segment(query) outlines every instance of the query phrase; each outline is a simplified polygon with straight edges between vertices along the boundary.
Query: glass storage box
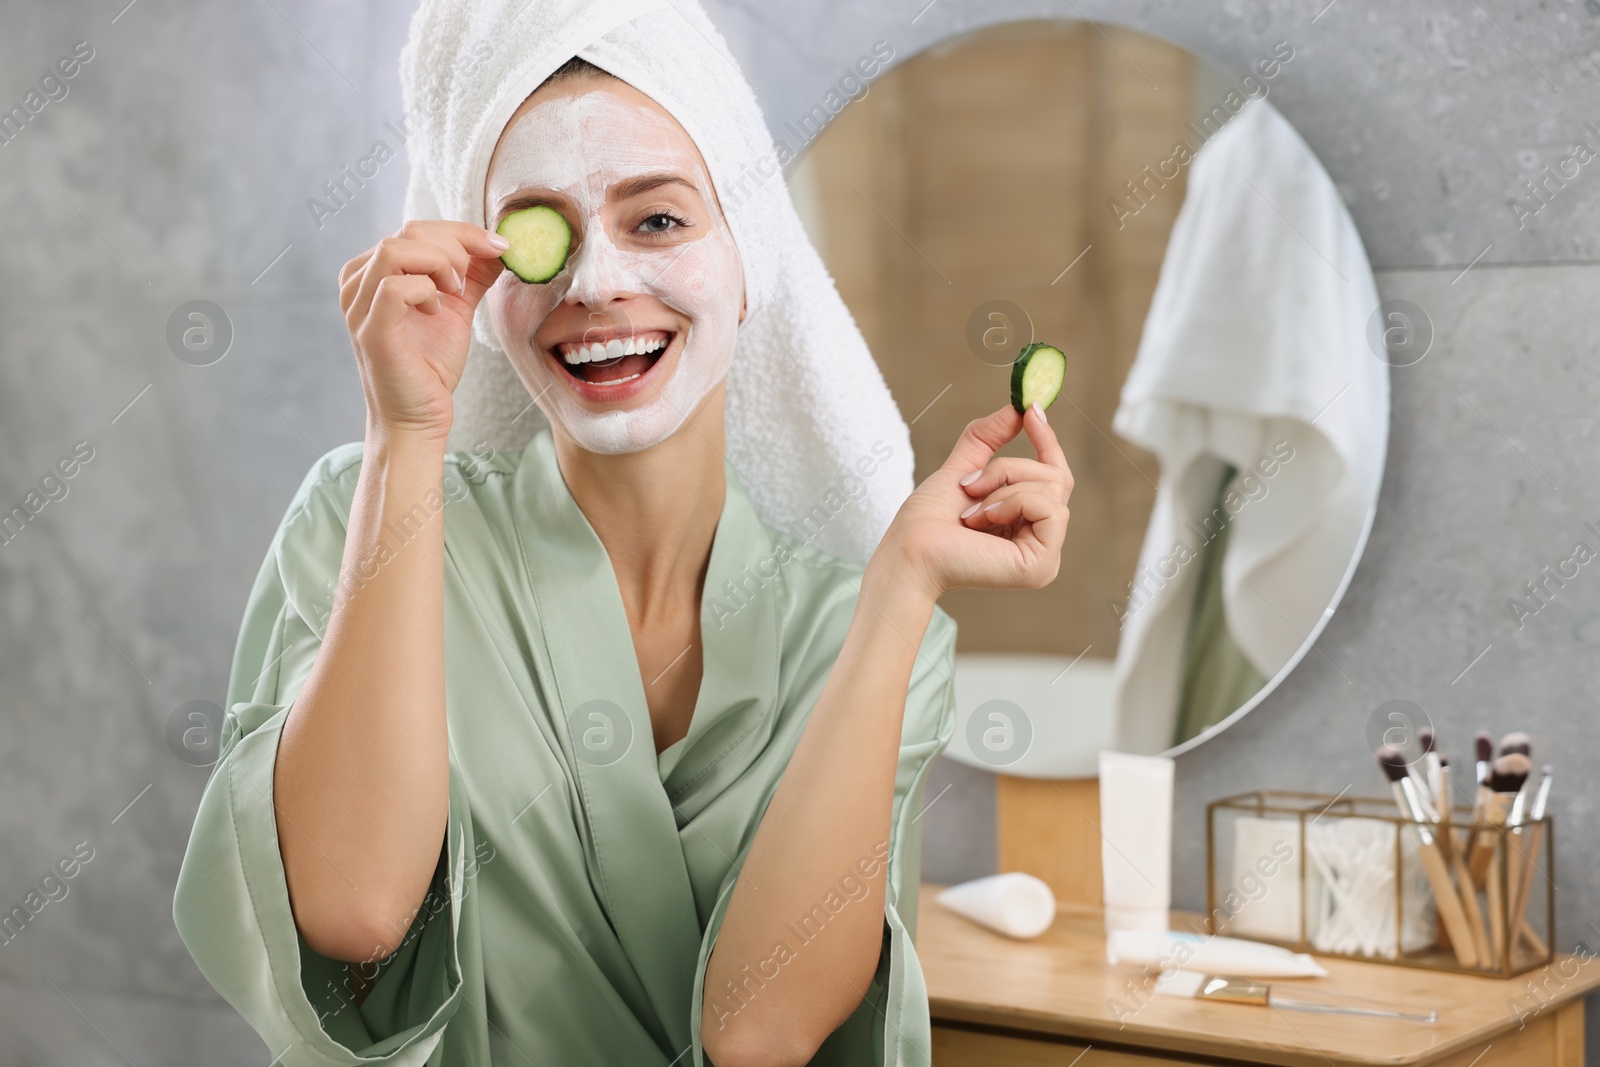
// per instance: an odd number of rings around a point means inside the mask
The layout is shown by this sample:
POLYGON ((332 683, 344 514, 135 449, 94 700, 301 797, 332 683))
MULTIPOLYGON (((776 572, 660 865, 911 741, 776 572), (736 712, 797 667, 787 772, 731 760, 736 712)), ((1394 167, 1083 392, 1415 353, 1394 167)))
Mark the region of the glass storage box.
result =
POLYGON ((1553 822, 1549 816, 1508 827, 1465 806, 1451 810, 1448 821, 1418 822, 1400 815, 1393 798, 1364 798, 1281 791, 1259 791, 1212 801, 1207 810, 1207 928, 1210 933, 1265 941, 1316 954, 1508 977, 1548 964, 1554 956, 1553 822))

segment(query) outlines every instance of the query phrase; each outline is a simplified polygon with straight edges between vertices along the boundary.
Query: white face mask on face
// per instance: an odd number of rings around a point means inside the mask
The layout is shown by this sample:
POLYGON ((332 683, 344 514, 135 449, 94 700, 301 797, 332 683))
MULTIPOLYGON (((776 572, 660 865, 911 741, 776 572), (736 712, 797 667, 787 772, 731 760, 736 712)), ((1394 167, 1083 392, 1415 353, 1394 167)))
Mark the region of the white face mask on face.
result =
MULTIPOLYGON (((603 84, 577 95, 556 95, 530 108, 504 132, 492 167, 486 201, 492 207, 520 190, 547 189, 571 198, 576 252, 550 283, 528 285, 506 270, 485 297, 496 337, 543 413, 586 450, 601 453, 633 452, 654 446, 671 435, 729 372, 743 299, 743 273, 733 236, 719 212, 703 163, 685 132, 664 114, 608 90, 603 84), (639 380, 610 386, 580 386, 533 338, 548 315, 565 301, 579 303, 595 316, 571 315, 576 331, 603 323, 643 330, 679 328, 652 301, 615 302, 620 296, 655 297, 689 324, 639 380), (705 206, 693 220, 698 238, 652 245, 635 233, 610 233, 604 219, 607 191, 621 180, 660 170, 678 173, 694 183, 705 206)), ((613 225, 629 228, 635 221, 613 210, 613 225)))

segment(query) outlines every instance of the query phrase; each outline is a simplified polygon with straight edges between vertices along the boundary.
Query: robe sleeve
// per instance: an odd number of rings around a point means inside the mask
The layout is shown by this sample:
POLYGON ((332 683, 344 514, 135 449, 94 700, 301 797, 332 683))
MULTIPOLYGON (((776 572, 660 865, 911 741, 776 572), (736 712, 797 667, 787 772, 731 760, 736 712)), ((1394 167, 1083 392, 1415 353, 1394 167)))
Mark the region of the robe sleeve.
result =
MULTIPOLYGON (((912 670, 898 756, 885 871, 880 866, 872 877, 886 877, 884 908, 883 945, 874 979, 857 1010, 826 1039, 810 1062, 811 1067, 924 1067, 933 1061, 927 990, 913 943, 920 884, 922 790, 935 757, 946 747, 954 731, 956 715, 954 687, 956 623, 944 610, 936 607, 912 670)), ((728 872, 703 937, 695 978, 691 1023, 694 1067, 705 1067, 700 1028, 706 970, 735 883, 750 846, 748 841, 728 872)))
POLYGON ((448 887, 462 885, 470 828, 463 823, 464 799, 452 772, 450 829, 435 880, 399 950, 380 963, 349 965, 314 952, 299 936, 291 913, 273 804, 274 768, 280 730, 319 649, 339 572, 350 503, 359 470, 360 444, 332 450, 311 469, 279 527, 248 599, 230 675, 220 757, 204 791, 178 880, 174 904, 174 922, 203 975, 261 1036, 280 1067, 352 1067, 359 1064, 420 1066, 430 1061, 462 994, 456 943, 460 901, 448 887), (355 1004, 350 973, 358 968, 375 983, 363 1003, 355 1004))

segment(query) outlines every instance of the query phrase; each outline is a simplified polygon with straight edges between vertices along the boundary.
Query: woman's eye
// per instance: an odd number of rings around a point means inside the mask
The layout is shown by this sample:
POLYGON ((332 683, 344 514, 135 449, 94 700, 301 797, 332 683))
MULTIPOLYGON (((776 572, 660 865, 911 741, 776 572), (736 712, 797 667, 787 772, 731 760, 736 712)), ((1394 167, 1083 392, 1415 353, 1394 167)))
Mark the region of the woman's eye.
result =
POLYGON ((648 217, 641 222, 638 228, 639 232, 653 235, 666 233, 685 225, 683 220, 669 213, 659 212, 648 217))

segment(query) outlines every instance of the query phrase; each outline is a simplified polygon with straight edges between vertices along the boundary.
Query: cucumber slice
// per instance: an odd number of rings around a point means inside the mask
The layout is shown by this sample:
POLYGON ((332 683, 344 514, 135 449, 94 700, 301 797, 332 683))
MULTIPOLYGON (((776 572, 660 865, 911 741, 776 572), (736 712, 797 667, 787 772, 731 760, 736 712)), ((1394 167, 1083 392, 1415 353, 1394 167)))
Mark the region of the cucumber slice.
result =
POLYGON ((1011 399, 1013 408, 1023 414, 1036 400, 1042 408, 1048 408, 1056 399, 1064 382, 1066 359, 1064 354, 1059 348, 1041 343, 1032 343, 1025 346, 1013 363, 1011 381, 1011 399))
POLYGON ((511 242, 511 246, 500 257, 507 267, 525 283, 546 283, 559 274, 565 265, 571 245, 572 235, 570 227, 562 214, 548 206, 540 205, 509 213, 498 225, 496 232, 511 242))

